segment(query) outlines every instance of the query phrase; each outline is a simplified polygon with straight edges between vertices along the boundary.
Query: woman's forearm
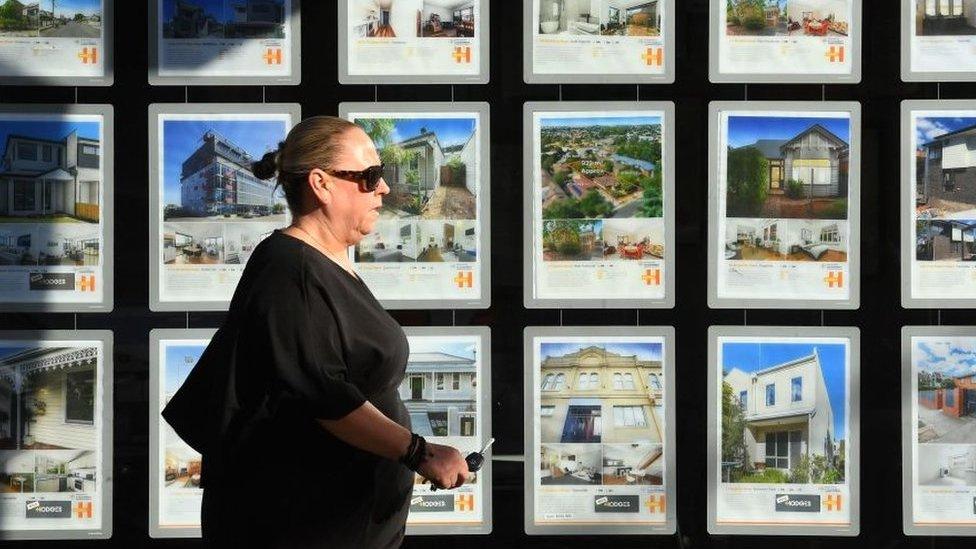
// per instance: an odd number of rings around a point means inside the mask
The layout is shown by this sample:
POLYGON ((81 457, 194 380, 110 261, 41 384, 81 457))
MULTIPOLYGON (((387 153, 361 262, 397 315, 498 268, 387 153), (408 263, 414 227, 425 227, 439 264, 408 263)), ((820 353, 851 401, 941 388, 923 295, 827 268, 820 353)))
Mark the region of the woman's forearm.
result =
POLYGON ((409 430, 391 420, 368 401, 339 420, 331 420, 319 419, 319 423, 329 432, 347 444, 382 457, 393 460, 397 460, 403 456, 411 442, 411 434, 409 430))

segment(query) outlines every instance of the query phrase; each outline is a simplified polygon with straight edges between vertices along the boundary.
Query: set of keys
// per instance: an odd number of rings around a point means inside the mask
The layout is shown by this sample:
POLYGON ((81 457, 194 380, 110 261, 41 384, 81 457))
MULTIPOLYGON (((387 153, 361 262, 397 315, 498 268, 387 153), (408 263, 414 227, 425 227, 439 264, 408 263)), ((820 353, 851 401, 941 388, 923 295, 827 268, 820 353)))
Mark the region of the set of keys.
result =
MULTIPOLYGON (((484 445, 480 451, 470 453, 465 457, 465 461, 467 464, 469 472, 473 473, 479 471, 483 466, 485 459, 485 454, 496 439, 490 438, 484 445)), ((431 485, 431 491, 436 491, 438 487, 431 485)))

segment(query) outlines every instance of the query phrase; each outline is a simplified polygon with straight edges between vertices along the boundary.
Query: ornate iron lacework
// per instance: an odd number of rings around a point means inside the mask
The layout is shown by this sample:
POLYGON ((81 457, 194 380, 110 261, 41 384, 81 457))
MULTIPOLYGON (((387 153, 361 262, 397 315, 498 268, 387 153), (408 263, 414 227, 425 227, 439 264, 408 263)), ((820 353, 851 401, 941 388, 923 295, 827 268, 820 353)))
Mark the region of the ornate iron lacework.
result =
POLYGON ((94 347, 86 347, 82 348, 70 348, 39 359, 25 362, 17 365, 22 375, 29 375, 35 372, 49 370, 55 368, 63 369, 68 367, 88 365, 92 365, 96 364, 98 356, 98 350, 94 347))

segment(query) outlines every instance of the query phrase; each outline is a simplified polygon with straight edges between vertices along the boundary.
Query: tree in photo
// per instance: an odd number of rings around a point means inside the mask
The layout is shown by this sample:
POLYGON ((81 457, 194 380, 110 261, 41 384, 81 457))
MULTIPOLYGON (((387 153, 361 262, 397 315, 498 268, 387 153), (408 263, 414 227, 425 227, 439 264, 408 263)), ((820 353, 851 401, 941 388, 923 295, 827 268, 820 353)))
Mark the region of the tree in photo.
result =
POLYGON ((769 162, 758 149, 748 147, 728 151, 727 174, 727 215, 731 217, 759 217, 767 195, 769 171, 769 162))
POLYGON ((723 479, 727 482, 735 482, 745 473, 752 469, 748 461, 744 435, 746 427, 746 423, 741 404, 730 384, 723 382, 722 389, 722 423, 721 427, 722 447, 723 479))
POLYGON ((663 195, 660 171, 656 171, 642 180, 643 191, 642 198, 643 200, 639 214, 640 217, 655 218, 663 217, 663 195))

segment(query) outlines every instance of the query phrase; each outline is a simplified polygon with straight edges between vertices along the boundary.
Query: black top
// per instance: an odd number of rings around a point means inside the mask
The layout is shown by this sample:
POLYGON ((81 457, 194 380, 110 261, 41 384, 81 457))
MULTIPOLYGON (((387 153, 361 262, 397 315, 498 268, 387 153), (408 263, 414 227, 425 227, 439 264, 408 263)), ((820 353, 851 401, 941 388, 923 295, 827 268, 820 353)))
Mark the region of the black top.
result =
POLYGON ((233 297, 224 326, 218 331, 185 382, 161 413, 179 435, 204 456, 201 483, 204 489, 202 520, 205 539, 259 544, 269 547, 396 547, 401 543, 414 475, 401 464, 361 451, 333 437, 315 419, 339 419, 368 401, 394 421, 410 429, 410 418, 398 394, 409 354, 408 342, 401 328, 360 281, 312 247, 277 230, 254 250, 233 297))

